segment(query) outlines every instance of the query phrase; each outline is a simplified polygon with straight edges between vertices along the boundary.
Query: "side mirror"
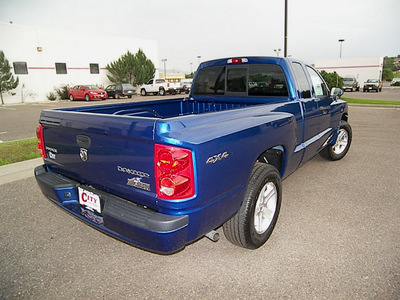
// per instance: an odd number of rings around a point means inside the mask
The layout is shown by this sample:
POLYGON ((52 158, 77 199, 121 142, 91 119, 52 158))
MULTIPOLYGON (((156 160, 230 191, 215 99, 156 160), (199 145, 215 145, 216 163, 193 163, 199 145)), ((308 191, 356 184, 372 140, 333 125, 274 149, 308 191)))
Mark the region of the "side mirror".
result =
POLYGON ((331 97, 333 97, 337 99, 338 98, 342 96, 344 92, 341 88, 335 87, 333 89, 332 87, 331 94, 330 93, 331 97))

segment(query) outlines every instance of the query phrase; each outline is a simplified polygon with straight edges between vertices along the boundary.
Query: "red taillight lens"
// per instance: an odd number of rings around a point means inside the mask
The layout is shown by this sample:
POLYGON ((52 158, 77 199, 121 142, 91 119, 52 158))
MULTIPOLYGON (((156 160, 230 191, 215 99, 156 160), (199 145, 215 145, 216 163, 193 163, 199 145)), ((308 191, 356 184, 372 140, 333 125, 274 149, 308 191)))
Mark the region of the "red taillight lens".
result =
POLYGON ((188 198, 193 196, 195 192, 193 160, 191 151, 188 149, 177 147, 168 146, 156 144, 155 147, 155 168, 157 196, 163 199, 173 199, 171 200, 188 198))
POLYGON ((39 152, 43 158, 46 158, 46 154, 45 149, 43 135, 43 127, 44 126, 40 125, 36 128, 36 135, 38 139, 38 141, 37 148, 39 152))

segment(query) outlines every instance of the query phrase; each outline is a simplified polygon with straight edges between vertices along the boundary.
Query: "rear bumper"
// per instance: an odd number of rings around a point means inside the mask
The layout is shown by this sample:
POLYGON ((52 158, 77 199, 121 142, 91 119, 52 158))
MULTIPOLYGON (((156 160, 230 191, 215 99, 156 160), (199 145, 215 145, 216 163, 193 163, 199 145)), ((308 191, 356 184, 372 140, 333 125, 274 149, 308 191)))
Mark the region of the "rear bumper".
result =
POLYGON ((185 215, 178 216, 162 214, 146 208, 137 205, 131 202, 108 193, 83 185, 75 181, 47 170, 45 165, 34 168, 34 173, 39 186, 44 195, 61 208, 72 214, 79 219, 84 222, 103 232, 140 248, 159 253, 166 254, 172 253, 180 250, 185 247, 187 240, 187 234, 189 217, 185 215), (100 196, 101 208, 101 214, 96 213, 91 210, 79 205, 78 186, 95 193, 100 196))

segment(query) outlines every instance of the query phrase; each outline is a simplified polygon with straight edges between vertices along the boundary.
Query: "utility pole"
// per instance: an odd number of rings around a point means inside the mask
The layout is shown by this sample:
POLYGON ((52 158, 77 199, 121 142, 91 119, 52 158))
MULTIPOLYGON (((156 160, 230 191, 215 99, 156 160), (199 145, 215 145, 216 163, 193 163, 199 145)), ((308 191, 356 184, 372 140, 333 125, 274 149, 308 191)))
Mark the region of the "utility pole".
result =
POLYGON ((284 26, 284 57, 287 57, 287 22, 288 6, 288 0, 285 0, 285 9, 284 26))
POLYGON ((164 64, 164 79, 167 80, 166 75, 166 63, 167 59, 161 59, 161 60, 164 64))

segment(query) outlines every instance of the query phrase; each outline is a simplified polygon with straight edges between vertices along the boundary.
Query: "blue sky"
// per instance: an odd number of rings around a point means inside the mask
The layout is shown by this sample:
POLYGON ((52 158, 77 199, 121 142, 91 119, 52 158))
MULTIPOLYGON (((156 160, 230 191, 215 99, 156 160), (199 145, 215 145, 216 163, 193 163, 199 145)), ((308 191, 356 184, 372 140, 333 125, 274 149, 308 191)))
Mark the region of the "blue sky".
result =
MULTIPOLYGON (((48 0, 0 0, 0 22, 47 28, 101 33, 108 35, 148 38, 158 41, 160 59, 167 58, 167 69, 184 72, 196 69, 199 60, 196 56, 201 56, 200 61, 229 56, 278 55, 273 49, 281 49, 280 55, 283 56, 284 30, 284 0, 170 0, 166 1, 154 0, 134 0, 130 1, 118 0, 108 1, 88 0, 70 1, 48 0)), ((400 0, 288 0, 288 54, 312 64, 316 59, 339 57, 339 39, 345 39, 342 46, 342 57, 374 56, 396 56, 400 54, 400 40, 399 36, 400 20, 400 0)), ((127 50, 121 49, 121 56, 127 50)))

